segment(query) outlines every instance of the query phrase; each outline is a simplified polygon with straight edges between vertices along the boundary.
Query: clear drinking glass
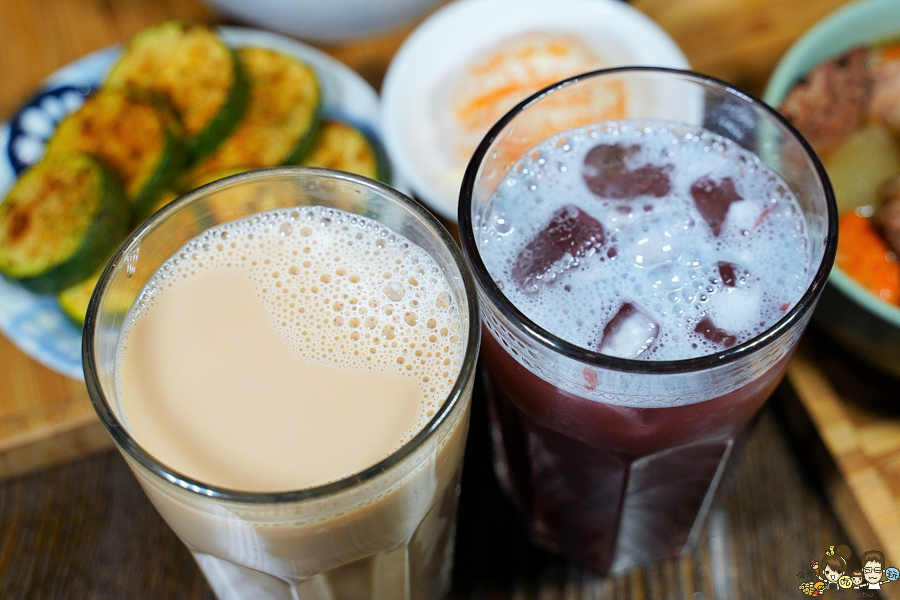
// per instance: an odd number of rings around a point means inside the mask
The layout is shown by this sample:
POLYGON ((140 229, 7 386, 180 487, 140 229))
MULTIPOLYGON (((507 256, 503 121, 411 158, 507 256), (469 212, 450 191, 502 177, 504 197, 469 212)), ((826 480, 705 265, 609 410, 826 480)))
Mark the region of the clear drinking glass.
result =
POLYGON ((473 156, 462 184, 459 217, 463 251, 475 278, 481 301, 490 415, 493 427, 495 472, 521 510, 537 543, 575 558, 602 573, 624 571, 640 563, 677 555, 694 544, 738 435, 777 385, 824 285, 834 258, 837 234, 834 198, 823 168, 809 146, 783 118, 765 104, 717 80, 688 72, 654 68, 624 68, 589 73, 561 82, 525 100, 493 127, 473 156), (675 122, 704 127, 754 153, 792 188, 803 209, 811 246, 808 289, 783 318, 751 340, 721 352, 697 358, 667 361, 630 360, 603 355, 577 346, 538 326, 511 303, 484 264, 480 246, 486 238, 479 234, 492 213, 492 194, 519 158, 550 135, 610 118, 599 114, 577 122, 566 117, 565 108, 601 96, 608 89, 625 90, 621 119, 675 122))
POLYGON ((324 169, 288 167, 237 175, 191 192, 150 218, 120 247, 104 271, 91 302, 84 329, 83 355, 86 385, 98 414, 153 504, 193 554, 220 600, 253 598, 318 600, 433 599, 445 596, 450 582, 460 475, 480 330, 474 285, 454 241, 429 213, 394 189, 363 178, 324 169), (185 243, 209 227, 271 209, 304 205, 333 207, 373 218, 425 249, 434 257, 452 288, 462 319, 461 338, 466 342, 461 371, 448 397, 424 429, 398 451, 365 471, 320 487, 280 493, 248 493, 212 487, 171 470, 133 440, 122 414, 116 386, 116 350, 126 311, 156 269, 185 243))

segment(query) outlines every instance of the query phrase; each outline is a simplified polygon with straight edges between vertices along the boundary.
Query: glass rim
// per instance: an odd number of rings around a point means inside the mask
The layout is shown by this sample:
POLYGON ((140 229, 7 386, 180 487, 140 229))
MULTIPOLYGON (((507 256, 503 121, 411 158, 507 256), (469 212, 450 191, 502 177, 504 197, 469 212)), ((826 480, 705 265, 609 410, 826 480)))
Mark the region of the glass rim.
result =
POLYGON ((627 66, 592 71, 574 76, 548 86, 526 98, 505 114, 488 132, 479 144, 468 164, 461 184, 458 217, 461 245, 474 278, 485 297, 506 319, 520 328, 531 338, 550 350, 587 365, 609 370, 639 374, 676 374, 703 370, 734 362, 774 343, 799 322, 814 305, 825 285, 835 257, 838 237, 837 207, 831 183, 820 160, 808 142, 790 122, 762 100, 720 79, 693 71, 665 67, 627 66), (472 218, 472 201, 478 172, 493 142, 510 122, 522 112, 546 97, 577 83, 606 76, 628 75, 633 73, 676 77, 702 85, 715 87, 760 109, 783 127, 801 146, 814 168, 825 195, 827 222, 823 251, 815 273, 803 294, 786 314, 763 332, 747 341, 720 352, 687 359, 656 361, 619 358, 592 351, 564 340, 535 323, 515 306, 501 291, 482 260, 475 239, 472 218))
POLYGON ((207 184, 183 195, 150 217, 129 234, 107 263, 91 297, 83 329, 82 352, 85 380, 90 399, 103 425, 121 450, 147 470, 171 484, 202 497, 235 503, 256 505, 296 503, 324 499, 366 484, 394 467, 410 456, 435 434, 461 400, 474 377, 480 341, 480 316, 475 283, 465 263, 460 249, 442 224, 427 209, 404 194, 380 182, 349 173, 322 168, 290 166, 248 171, 207 184), (119 420, 109 405, 98 376, 95 355, 95 339, 98 310, 113 274, 123 266, 132 247, 171 215, 197 199, 251 180, 295 177, 299 175, 320 177, 348 182, 368 188, 398 203, 424 222, 441 243, 448 248, 463 284, 470 324, 459 374, 444 402, 424 427, 411 439, 397 450, 371 467, 333 482, 307 488, 274 492, 252 492, 229 489, 201 482, 166 466, 138 443, 119 420))

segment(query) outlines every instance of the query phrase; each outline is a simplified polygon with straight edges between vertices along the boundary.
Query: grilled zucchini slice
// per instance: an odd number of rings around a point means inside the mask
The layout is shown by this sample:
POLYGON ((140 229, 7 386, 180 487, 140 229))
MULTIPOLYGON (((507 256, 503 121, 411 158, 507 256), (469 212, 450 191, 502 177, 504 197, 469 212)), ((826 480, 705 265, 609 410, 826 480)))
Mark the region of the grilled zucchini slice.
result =
POLYGON ((179 194, 171 189, 163 189, 157 199, 157 201, 151 209, 150 214, 157 212, 178 198, 179 194))
POLYGON ((236 166, 234 167, 208 171, 201 174, 195 178, 185 182, 183 188, 185 192, 193 190, 213 182, 230 176, 249 171, 255 168, 248 166, 236 166))
POLYGON ((61 121, 47 148, 47 155, 83 153, 93 156, 119 178, 130 201, 133 221, 137 222, 147 216, 163 191, 183 169, 186 161, 186 150, 180 125, 170 108, 157 101, 122 90, 102 90, 88 98, 81 108, 61 121))
POLYGON ((57 295, 57 300, 64 315, 75 324, 82 328, 84 322, 88 306, 92 295, 102 273, 105 263, 89 277, 61 291, 57 295))
POLYGON ((128 203, 117 179, 98 162, 87 155, 74 154, 50 157, 23 173, 0 206, 0 273, 36 293, 58 292, 88 277, 126 236, 130 222, 128 203))
POLYGON ((247 47, 237 50, 250 82, 250 100, 243 118, 234 131, 211 155, 190 171, 186 180, 196 181, 211 173, 236 168, 266 168, 299 161, 309 151, 317 137, 320 126, 321 90, 313 67, 296 58, 267 48, 247 47))
POLYGON ((231 133, 243 115, 248 99, 248 85, 241 62, 236 53, 228 47, 211 27, 198 23, 179 21, 168 21, 159 25, 144 29, 131 38, 122 56, 109 73, 106 84, 110 88, 132 88, 152 93, 165 99, 173 108, 183 124, 188 140, 189 157, 194 160, 209 154, 231 133))
MULTIPOLYGON (((240 189, 229 189, 207 196, 200 202, 195 205, 198 214, 208 214, 209 218, 205 217, 200 220, 200 226, 204 229, 220 223, 240 218, 239 212, 250 203, 254 206, 251 212, 261 212, 277 206, 265 207, 265 201, 260 198, 264 193, 266 186, 257 186, 252 198, 248 198, 246 192, 240 189)), ((249 171, 254 168, 244 166, 212 171, 201 175, 197 178, 190 181, 186 181, 182 189, 185 193, 228 177, 249 171)))
MULTIPOLYGON (((61 310, 67 318, 79 327, 83 326, 89 304, 94 291, 110 257, 107 257, 95 271, 87 278, 57 293, 56 297, 61 310)), ((135 297, 123 289, 109 288, 104 303, 105 311, 124 316, 131 307, 135 297)))
POLYGON ((301 163, 306 166, 321 167, 344 171, 380 180, 386 183, 390 183, 390 173, 387 162, 380 148, 359 129, 347 123, 334 120, 327 120, 324 125, 318 142, 309 155, 301 163))

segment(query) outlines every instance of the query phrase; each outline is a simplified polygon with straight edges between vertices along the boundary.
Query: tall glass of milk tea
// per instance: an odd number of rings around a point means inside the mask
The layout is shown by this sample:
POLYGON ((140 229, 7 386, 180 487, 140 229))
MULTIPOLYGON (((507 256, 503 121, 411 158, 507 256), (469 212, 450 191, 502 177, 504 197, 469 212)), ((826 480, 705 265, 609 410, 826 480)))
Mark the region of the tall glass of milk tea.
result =
POLYGON ((568 555, 601 573, 624 571, 640 563, 675 556, 693 546, 738 436, 779 382, 825 282, 835 254, 836 226, 833 193, 818 159, 793 128, 765 104, 710 77, 667 69, 627 68, 588 73, 552 86, 521 103, 493 127, 471 159, 462 187, 459 214, 463 250, 475 278, 482 306, 484 358, 489 371, 489 403, 497 477, 523 513, 535 542, 568 555))
POLYGON ((191 192, 157 213, 135 231, 111 259, 92 298, 85 326, 83 352, 87 387, 98 414, 154 506, 190 550, 219 599, 339 600, 428 599, 443 597, 449 586, 460 474, 480 331, 475 286, 451 237, 429 213, 395 190, 366 179, 330 170, 289 167, 237 175, 191 192))

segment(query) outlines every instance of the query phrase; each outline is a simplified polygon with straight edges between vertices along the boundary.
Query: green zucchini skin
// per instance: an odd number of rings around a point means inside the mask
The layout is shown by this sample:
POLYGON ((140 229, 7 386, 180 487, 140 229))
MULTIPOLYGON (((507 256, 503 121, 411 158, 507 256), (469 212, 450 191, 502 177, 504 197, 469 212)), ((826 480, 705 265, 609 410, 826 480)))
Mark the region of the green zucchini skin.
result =
POLYGON ((216 115, 206 128, 188 141, 187 150, 189 162, 196 162, 213 153, 228 136, 233 133, 246 111, 250 96, 250 87, 246 71, 237 52, 232 49, 231 54, 233 63, 234 81, 228 99, 223 107, 216 115))
POLYGON ((310 65, 295 57, 271 49, 251 46, 241 48, 236 51, 244 67, 249 83, 249 99, 244 115, 231 134, 206 158, 191 167, 183 180, 187 182, 203 180, 208 174, 236 168, 266 168, 286 164, 308 152, 315 142, 321 122, 322 93, 318 76, 310 65))
POLYGON ((164 149, 156 170, 141 193, 131 200, 131 223, 136 225, 155 212, 155 208, 161 199, 177 180, 183 171, 187 158, 187 149, 182 138, 173 132, 168 131, 164 143, 164 149))
MULTIPOLYGON (((90 171, 94 179, 91 190, 63 190, 71 196, 67 214, 75 214, 80 211, 91 210, 91 204, 97 200, 84 195, 99 195, 99 205, 91 216, 89 224, 81 231, 72 231, 71 235, 80 236, 74 250, 63 256, 36 267, 19 264, 9 264, 7 251, 0 246, 0 274, 34 293, 56 293, 89 277, 105 260, 126 236, 130 225, 129 203, 117 179, 98 162, 85 155, 68 155, 43 161, 24 174, 10 192, 5 203, 0 205, 0 228, 10 212, 2 210, 16 200, 16 195, 24 178, 31 177, 46 177, 49 169, 83 168, 90 171)), ((44 232, 41 222, 33 223, 36 235, 41 236, 44 232)), ((60 240, 53 240, 51 234, 46 245, 51 246, 60 240)), ((64 214, 57 217, 64 220, 68 217, 64 214)))
POLYGON ((308 132, 299 142, 290 154, 282 162, 283 165, 296 165, 301 164, 304 159, 311 154, 314 149, 319 142, 324 127, 325 121, 322 112, 320 103, 316 110, 316 113, 311 124, 308 132))

